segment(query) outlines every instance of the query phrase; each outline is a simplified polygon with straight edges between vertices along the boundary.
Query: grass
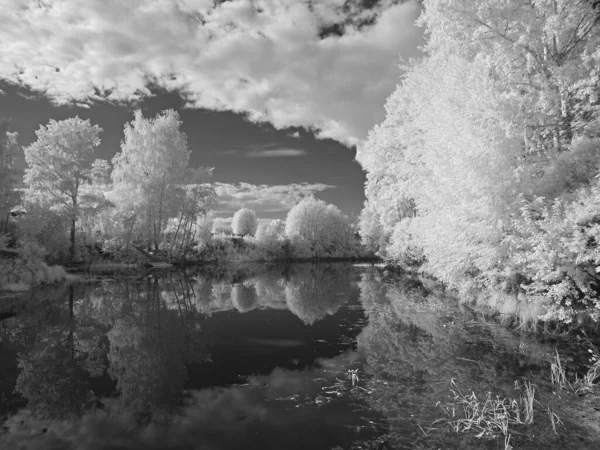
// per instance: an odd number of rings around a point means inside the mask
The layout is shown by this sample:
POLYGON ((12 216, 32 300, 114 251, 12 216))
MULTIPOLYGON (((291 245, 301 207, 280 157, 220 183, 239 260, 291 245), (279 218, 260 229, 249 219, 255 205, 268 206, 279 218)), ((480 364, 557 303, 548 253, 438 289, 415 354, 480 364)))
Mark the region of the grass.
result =
MULTIPOLYGON (((454 380, 451 380, 453 400, 445 404, 437 403, 449 417, 445 419, 452 430, 458 433, 473 433, 478 438, 494 438, 503 437, 505 450, 512 449, 511 440, 514 425, 530 425, 534 423, 534 403, 538 403, 535 398, 536 388, 530 381, 524 380, 521 385, 515 381, 515 389, 520 391, 519 398, 492 396, 492 392, 487 392, 484 397, 479 397, 473 392, 468 395, 463 394, 457 386, 454 380)), ((550 364, 550 382, 557 390, 565 390, 579 394, 593 392, 600 377, 600 355, 595 348, 588 349, 590 362, 587 372, 580 378, 576 377, 572 384, 567 377, 566 367, 557 350, 550 364)), ((564 425, 559 416, 549 404, 546 409, 553 434, 558 435, 558 427, 564 425)))
POLYGON ((551 364, 551 383, 556 386, 560 389, 563 390, 572 386, 567 379, 566 374, 566 369, 561 360, 559 355, 558 350, 555 350, 555 355, 551 364))
POLYGON ((587 350, 590 354, 589 360, 590 364, 588 367, 587 373, 580 378, 576 375, 574 386, 576 393, 592 393, 594 390, 600 376, 600 355, 594 347, 587 350))
MULTIPOLYGON (((521 391, 519 399, 499 396, 493 397, 491 392, 487 392, 483 398, 479 398, 474 392, 468 395, 463 394, 457 386, 453 379, 451 383, 452 387, 453 401, 444 405, 438 402, 437 406, 441 407, 449 417, 448 422, 451 429, 457 433, 473 432, 477 438, 496 438, 503 435, 505 450, 512 449, 511 441, 511 427, 518 425, 531 425, 534 421, 535 386, 526 380, 522 385, 515 381, 515 388, 521 391)), ((556 414, 555 421, 560 422, 556 414)))
POLYGON ((554 412, 550 406, 549 405, 547 409, 550 420, 553 431, 555 435, 558 435, 557 429, 557 425, 560 424, 560 425, 564 425, 564 424, 560 419, 558 415, 554 412))
POLYGON ((562 390, 570 390, 578 394, 585 393, 592 393, 597 385, 600 374, 600 356, 595 348, 591 348, 587 350, 590 354, 587 372, 579 378, 579 375, 575 374, 575 379, 573 383, 569 382, 566 375, 566 368, 562 361, 557 350, 551 364, 551 380, 552 384, 562 390))

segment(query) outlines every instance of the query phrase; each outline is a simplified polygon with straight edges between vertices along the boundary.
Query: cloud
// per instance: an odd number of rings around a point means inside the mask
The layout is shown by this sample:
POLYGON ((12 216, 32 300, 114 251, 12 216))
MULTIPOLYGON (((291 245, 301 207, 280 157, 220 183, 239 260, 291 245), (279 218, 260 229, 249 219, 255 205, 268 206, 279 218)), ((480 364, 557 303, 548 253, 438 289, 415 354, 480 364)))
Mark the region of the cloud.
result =
POLYGON ((216 209, 218 213, 233 213, 242 207, 248 208, 260 213, 286 212, 305 196, 328 189, 335 188, 335 186, 319 183, 315 184, 303 183, 295 183, 284 185, 255 185, 247 183, 232 184, 220 183, 215 183, 218 205, 216 209))
POLYGON ((222 2, 207 0, 150 0, 146 1, 48 0, 41 2, 26 0, 0 0, 0 40, 3 44, 0 56, 0 78, 44 93, 60 104, 99 100, 134 101, 150 94, 150 84, 183 93, 189 106, 246 113, 250 120, 271 122, 277 128, 297 126, 311 129, 321 138, 332 138, 349 145, 360 143, 372 126, 384 119, 383 103, 399 81, 399 55, 407 58, 416 55, 423 32, 412 25, 420 10, 416 0, 380 0, 367 10, 359 0, 322 0, 315 2, 292 0, 241 0, 222 2))
POLYGON ((247 154, 248 157, 256 158, 275 157, 289 157, 302 156, 307 154, 305 150, 300 149, 296 149, 282 148, 283 149, 263 150, 255 150, 247 154))
POLYGON ((291 157, 303 156, 307 154, 306 150, 295 148, 282 148, 276 143, 268 143, 264 144, 255 144, 247 146, 243 148, 236 148, 219 152, 220 155, 233 155, 251 158, 291 157))
POLYGON ((301 137, 299 131, 297 131, 295 132, 287 135, 290 137, 298 139, 301 137))

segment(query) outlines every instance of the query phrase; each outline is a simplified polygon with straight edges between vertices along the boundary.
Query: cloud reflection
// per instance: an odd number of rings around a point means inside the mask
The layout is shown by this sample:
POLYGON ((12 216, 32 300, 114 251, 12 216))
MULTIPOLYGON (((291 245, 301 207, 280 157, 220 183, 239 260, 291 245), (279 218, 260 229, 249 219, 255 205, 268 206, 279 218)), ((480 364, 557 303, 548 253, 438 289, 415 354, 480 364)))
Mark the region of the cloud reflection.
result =
POLYGON ((5 424, 7 432, 0 440, 1 448, 64 449, 76 448, 83 450, 114 448, 177 449, 264 449, 268 448, 289 449, 328 449, 338 446, 347 448, 357 439, 370 435, 365 420, 350 407, 352 386, 345 375, 349 368, 358 367, 359 355, 355 352, 347 352, 331 359, 321 359, 315 367, 299 371, 276 369, 268 375, 248 377, 247 384, 189 392, 186 404, 179 415, 167 424, 153 424, 137 426, 131 415, 116 400, 106 400, 106 408, 89 413, 80 418, 63 421, 39 421, 23 410, 5 424))

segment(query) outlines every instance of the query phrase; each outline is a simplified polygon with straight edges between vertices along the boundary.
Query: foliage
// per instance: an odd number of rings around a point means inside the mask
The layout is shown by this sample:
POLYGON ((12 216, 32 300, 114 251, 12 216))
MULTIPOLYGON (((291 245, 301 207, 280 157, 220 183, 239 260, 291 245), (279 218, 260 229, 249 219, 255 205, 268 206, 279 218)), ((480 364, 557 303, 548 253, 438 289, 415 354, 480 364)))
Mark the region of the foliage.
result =
POLYGON ((16 190, 19 180, 19 174, 16 167, 16 158, 18 150, 17 141, 17 133, 9 131, 10 127, 7 120, 0 119, 0 233, 6 232, 8 228, 9 213, 19 200, 19 196, 16 190))
POLYGON ((242 208, 233 215, 232 221, 232 230, 235 235, 242 236, 254 236, 257 230, 258 224, 258 219, 254 211, 246 208, 242 208))
POLYGON ((212 233, 216 235, 233 235, 232 222, 232 218, 222 218, 218 217, 213 220, 213 224, 212 233))
POLYGON ((71 226, 71 259, 75 259, 75 227, 81 211, 80 201, 83 185, 91 181, 93 156, 94 148, 99 145, 100 141, 98 134, 102 131, 100 127, 91 125, 89 120, 84 121, 78 117, 59 121, 51 120, 47 126, 41 126, 36 132, 37 140, 29 146, 24 149, 25 157, 28 167, 25 172, 24 181, 27 187, 25 194, 26 202, 54 211, 68 218, 71 226))
MULTIPOLYGON (((0 288, 9 289, 19 288, 28 289, 36 285, 61 283, 69 280, 69 276, 62 266, 48 266, 44 261, 46 253, 46 249, 40 245, 33 239, 18 242, 18 257, 11 259, 0 258, 0 288)), ((0 249, 2 249, 4 240, 0 240, 0 249)))
POLYGON ((213 170, 201 168, 192 170, 188 169, 190 151, 187 145, 187 137, 180 129, 181 123, 179 116, 174 110, 165 110, 152 119, 144 118, 141 111, 137 109, 133 121, 124 127, 125 138, 121 146, 121 151, 113 159, 113 170, 112 174, 113 188, 110 197, 117 207, 121 221, 121 229, 127 243, 134 241, 158 250, 165 229, 170 218, 179 216, 179 227, 173 242, 180 238, 179 249, 183 252, 193 241, 193 226, 199 216, 207 212, 214 198, 214 192, 208 182, 213 170))
POLYGON ((290 210, 286 219, 285 234, 293 243, 304 242, 309 246, 310 256, 317 257, 345 255, 352 244, 353 236, 348 218, 334 205, 328 204, 311 196, 307 196, 290 210))
POLYGON ((594 318, 598 317, 595 299, 598 289, 597 220, 593 212, 597 205, 600 109, 598 81, 600 74, 600 31, 597 12, 584 1, 524 2, 481 0, 426 0, 419 22, 428 31, 424 58, 404 67, 406 76, 386 103, 386 119, 372 129, 360 155, 367 172, 366 202, 358 224, 363 243, 383 256, 402 265, 417 265, 463 293, 488 289, 500 289, 528 299, 542 298, 552 304, 545 318, 572 319, 574 308, 588 308, 594 318))

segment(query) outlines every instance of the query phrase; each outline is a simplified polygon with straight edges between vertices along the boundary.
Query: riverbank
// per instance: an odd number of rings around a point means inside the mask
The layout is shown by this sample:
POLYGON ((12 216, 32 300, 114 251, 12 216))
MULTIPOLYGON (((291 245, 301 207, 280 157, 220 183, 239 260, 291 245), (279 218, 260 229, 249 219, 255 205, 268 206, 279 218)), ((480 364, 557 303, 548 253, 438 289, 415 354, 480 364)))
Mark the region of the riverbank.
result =
POLYGON ((539 448, 594 449, 600 445, 600 433, 597 408, 599 397, 600 366, 598 354, 600 335, 595 328, 566 327, 561 322, 525 329, 519 326, 518 319, 509 321, 493 309, 462 299, 434 279, 413 273, 409 275, 388 267, 362 282, 363 303, 370 324, 358 344, 369 353, 371 371, 367 374, 359 396, 386 418, 380 425, 387 430, 378 441, 379 448, 442 448, 474 448, 535 449, 539 448), (427 405, 436 405, 434 412, 427 405))

